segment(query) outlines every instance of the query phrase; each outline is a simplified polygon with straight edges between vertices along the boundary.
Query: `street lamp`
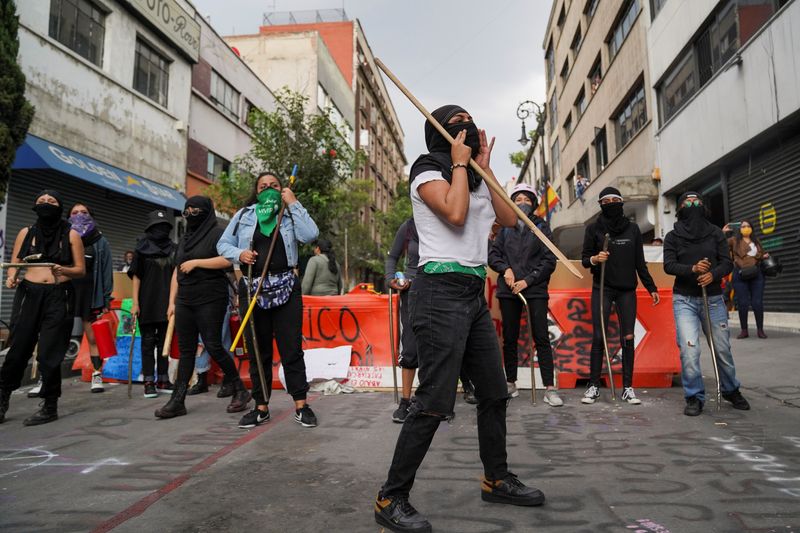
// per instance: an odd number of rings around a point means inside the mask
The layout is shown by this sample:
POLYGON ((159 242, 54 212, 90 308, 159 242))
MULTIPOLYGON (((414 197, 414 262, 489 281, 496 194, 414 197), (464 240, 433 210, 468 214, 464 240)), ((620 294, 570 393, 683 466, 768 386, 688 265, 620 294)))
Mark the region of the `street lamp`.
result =
POLYGON ((519 104, 516 113, 517 117, 522 121, 521 128, 521 136, 518 140, 522 146, 526 146, 530 140, 526 130, 525 120, 531 116, 535 112, 538 116, 542 111, 542 107, 534 101, 526 100, 519 104))
MULTIPOLYGON (((522 121, 521 126, 521 135, 518 141, 524 148, 529 143, 530 139, 526 129, 525 120, 535 113, 537 120, 538 143, 541 151, 543 146, 542 144, 543 126, 540 120, 543 116, 543 110, 541 105, 529 100, 521 102, 516 111, 517 117, 522 121)), ((533 159, 533 153, 536 147, 534 143, 529 149, 519 175, 518 182, 522 181, 530 163, 533 159)), ((542 175, 539 180, 543 183, 546 181, 545 171, 542 167, 542 175)), ((544 161, 544 156, 542 151, 542 161, 544 161)), ((534 175, 536 169, 534 160, 534 175)))

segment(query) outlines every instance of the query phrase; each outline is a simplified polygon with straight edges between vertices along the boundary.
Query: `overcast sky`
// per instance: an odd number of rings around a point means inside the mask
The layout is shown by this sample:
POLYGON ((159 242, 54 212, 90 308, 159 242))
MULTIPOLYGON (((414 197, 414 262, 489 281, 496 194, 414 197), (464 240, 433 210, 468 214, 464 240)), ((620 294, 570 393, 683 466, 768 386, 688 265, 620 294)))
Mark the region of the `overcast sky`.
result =
MULTIPOLYGON (((542 43, 551 4, 549 0, 214 0, 192 0, 202 16, 210 16, 211 23, 221 35, 256 33, 264 12, 336 8, 344 7, 350 19, 359 19, 375 56, 381 58, 430 110, 447 103, 461 104, 472 114, 478 126, 497 138, 492 160, 496 174, 502 183, 517 175, 518 169, 509 163, 508 153, 519 150, 520 122, 516 116, 516 107, 524 100, 544 101, 545 89, 542 43)), ((405 150, 409 163, 426 150, 423 135, 424 117, 385 79, 405 134, 405 150)), ((529 120, 528 129, 534 129, 529 120)))

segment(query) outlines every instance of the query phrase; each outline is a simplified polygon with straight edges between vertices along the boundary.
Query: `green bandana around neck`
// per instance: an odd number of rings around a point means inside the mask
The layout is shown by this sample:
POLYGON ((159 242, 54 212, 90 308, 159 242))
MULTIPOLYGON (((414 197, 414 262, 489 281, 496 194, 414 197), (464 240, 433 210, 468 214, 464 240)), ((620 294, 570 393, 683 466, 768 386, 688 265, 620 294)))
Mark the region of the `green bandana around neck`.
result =
POLYGON ((256 214, 261 232, 266 236, 270 236, 277 225, 277 217, 281 204, 281 194, 278 190, 271 188, 266 188, 257 195, 258 202, 255 208, 256 214))

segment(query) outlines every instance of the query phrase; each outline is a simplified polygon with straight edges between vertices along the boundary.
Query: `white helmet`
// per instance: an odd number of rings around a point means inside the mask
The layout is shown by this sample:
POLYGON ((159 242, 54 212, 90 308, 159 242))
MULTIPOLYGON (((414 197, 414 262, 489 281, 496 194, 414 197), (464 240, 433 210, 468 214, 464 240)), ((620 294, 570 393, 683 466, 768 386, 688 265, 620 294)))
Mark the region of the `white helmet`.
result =
POLYGON ((534 188, 530 185, 526 183, 519 183, 514 187, 510 196, 512 201, 517 194, 523 193, 529 196, 533 203, 534 207, 538 206, 539 201, 538 196, 534 188))

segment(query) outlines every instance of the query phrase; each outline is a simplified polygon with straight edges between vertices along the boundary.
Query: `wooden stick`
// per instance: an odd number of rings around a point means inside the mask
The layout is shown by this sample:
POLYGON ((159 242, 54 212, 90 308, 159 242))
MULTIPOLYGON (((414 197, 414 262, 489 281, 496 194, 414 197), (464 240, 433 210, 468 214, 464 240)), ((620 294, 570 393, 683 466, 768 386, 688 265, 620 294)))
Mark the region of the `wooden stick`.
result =
MULTIPOLYGON (((572 274, 582 280, 583 275, 571 262, 519 208, 508 196, 501 186, 480 167, 474 160, 470 158, 470 165, 483 179, 489 188, 499 195, 515 213, 528 227, 568 269, 572 274)), ((445 138, 452 144, 455 142, 453 138, 444 128, 413 95, 379 58, 375 58, 376 64, 439 132, 445 138)))
POLYGON ((162 348, 161 357, 168 357, 171 351, 172 341, 174 333, 175 320, 174 313, 170 318, 168 322, 165 338, 164 344, 162 348))

